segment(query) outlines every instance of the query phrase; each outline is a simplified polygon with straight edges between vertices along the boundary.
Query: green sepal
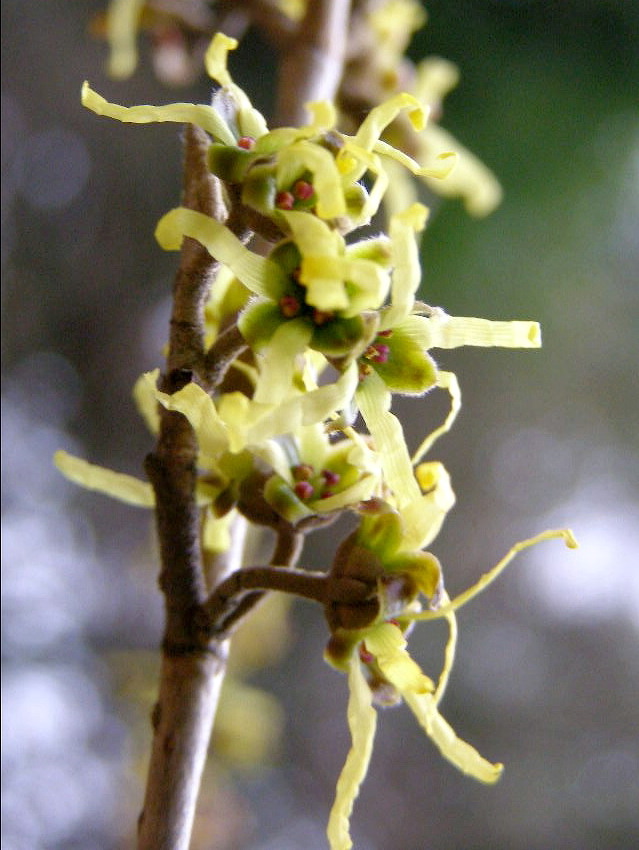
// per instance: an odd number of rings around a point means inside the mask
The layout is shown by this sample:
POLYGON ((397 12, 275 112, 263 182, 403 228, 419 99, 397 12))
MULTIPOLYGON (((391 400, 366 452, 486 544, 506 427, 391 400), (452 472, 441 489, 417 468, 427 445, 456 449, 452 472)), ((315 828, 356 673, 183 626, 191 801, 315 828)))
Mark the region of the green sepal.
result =
POLYGON ((409 553, 403 553, 384 564, 388 572, 410 576, 415 582, 419 591, 429 598, 436 597, 441 587, 441 566, 439 560, 429 552, 417 551, 409 553))
POLYGON ((238 319, 238 327, 243 337, 252 349, 257 350, 266 346, 270 341, 277 329, 285 320, 278 306, 271 301, 263 300, 256 300, 248 304, 238 319))
MULTIPOLYGON (((263 215, 271 218, 276 211, 275 206, 277 191, 275 176, 275 166, 272 162, 254 163, 246 173, 242 187, 242 202, 246 205, 251 207, 263 215)), ((255 159, 254 151, 249 153, 255 159)))
POLYGON ((291 239, 285 239, 274 246, 269 255, 269 259, 275 262, 286 274, 291 275, 299 268, 302 261, 301 254, 296 244, 291 239))
POLYGON ((368 361, 382 379, 390 391, 410 395, 420 395, 437 384, 437 371, 436 364, 423 347, 414 337, 403 333, 401 325, 393 329, 392 336, 383 338, 383 341, 390 349, 388 360, 382 363, 368 361))
POLYGON ((208 151, 208 163, 210 171, 219 178, 229 183, 241 183, 255 158, 254 152, 237 147, 212 142, 208 151))
POLYGON ((372 261, 386 269, 390 268, 392 260, 392 247, 390 241, 385 237, 362 240, 358 242, 351 244, 346 247, 346 255, 352 258, 367 259, 372 261))
POLYGON ((358 543, 376 554, 384 564, 393 560, 401 546, 404 533, 403 523, 399 514, 384 502, 380 502, 380 511, 373 514, 363 514, 357 534, 358 543))
POLYGON ((278 475, 273 475, 265 482, 263 493, 264 500, 281 516, 291 524, 295 524, 308 517, 313 515, 313 511, 297 497, 287 482, 278 475))
POLYGON ((349 318, 336 318, 320 326, 316 326, 310 343, 311 348, 320 352, 330 358, 338 358, 343 359, 342 366, 347 365, 365 349, 371 338, 369 321, 366 316, 359 315, 349 318))

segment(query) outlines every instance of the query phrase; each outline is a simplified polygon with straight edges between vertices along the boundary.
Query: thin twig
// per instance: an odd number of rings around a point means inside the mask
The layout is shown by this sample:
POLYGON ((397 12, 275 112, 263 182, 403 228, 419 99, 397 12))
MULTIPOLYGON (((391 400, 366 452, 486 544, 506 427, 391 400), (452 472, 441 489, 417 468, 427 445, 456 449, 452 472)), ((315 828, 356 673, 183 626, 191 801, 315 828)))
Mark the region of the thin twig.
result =
POLYGON ((271 566, 273 567, 245 567, 232 574, 219 585, 207 601, 203 609, 207 616, 209 630, 211 634, 227 633, 233 612, 243 603, 246 595, 250 597, 256 591, 278 591, 288 593, 326 605, 330 603, 345 605, 357 605, 374 598, 376 588, 365 582, 349 577, 337 577, 324 573, 271 566))

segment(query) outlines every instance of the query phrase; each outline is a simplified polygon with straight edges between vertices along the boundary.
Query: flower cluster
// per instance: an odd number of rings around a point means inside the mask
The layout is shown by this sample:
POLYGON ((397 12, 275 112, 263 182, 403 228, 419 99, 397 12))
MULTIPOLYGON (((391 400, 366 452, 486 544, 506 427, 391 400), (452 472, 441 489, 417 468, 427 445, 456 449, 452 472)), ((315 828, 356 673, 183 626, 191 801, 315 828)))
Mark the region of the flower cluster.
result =
MULTIPOLYGON (((368 765, 376 723, 375 705, 405 701, 446 758, 476 779, 493 783, 502 772, 454 734, 438 709, 452 665, 456 633, 455 610, 495 578, 520 548, 554 536, 575 544, 569 532, 548 532, 519 545, 476 586, 451 603, 445 591, 440 563, 428 550, 455 500, 448 474, 440 462, 423 460, 436 438, 450 428, 461 405, 456 377, 438 368, 429 351, 465 345, 535 348, 541 344, 538 324, 527 321, 499 322, 449 315, 415 300, 422 279, 417 239, 426 224, 427 208, 414 202, 391 214, 388 232, 358 239, 350 235, 375 215, 389 185, 389 167, 445 182, 457 157, 442 149, 426 167, 379 138, 399 114, 407 115, 418 139, 427 114, 413 95, 400 93, 372 109, 352 136, 338 130, 336 111, 330 103, 309 104, 309 125, 271 129, 227 71, 227 54, 236 42, 217 34, 206 55, 207 72, 219 86, 211 104, 125 107, 107 102, 84 83, 82 102, 96 113, 128 122, 192 122, 209 135, 208 164, 229 205, 240 205, 253 229, 272 243, 266 255, 257 252, 229 223, 182 206, 170 211, 159 222, 155 236, 163 249, 178 250, 186 236, 199 242, 221 266, 205 312, 210 350, 232 322, 245 344, 223 382, 210 387, 197 376, 172 395, 158 388, 158 372, 142 376, 134 397, 153 432, 158 430, 158 405, 186 416, 198 440, 198 498, 203 518, 202 546, 219 551, 227 547, 229 522, 239 513, 258 524, 305 529, 315 520, 351 511, 357 528, 338 546, 328 578, 356 582, 368 591, 356 601, 329 600, 325 610, 330 633, 325 659, 348 674, 351 695, 348 712, 353 744, 339 782, 327 833, 333 850, 351 847, 348 823, 353 803, 368 765), (446 421, 411 454, 392 406, 393 393, 418 396, 437 387, 449 393, 452 407, 446 421), (413 622, 444 616, 451 630, 443 670, 435 684, 406 653, 407 636, 413 622), (357 430, 358 415, 366 429, 357 430)), ((148 508, 155 502, 150 485, 58 452, 55 462, 68 477, 88 487, 148 508)))

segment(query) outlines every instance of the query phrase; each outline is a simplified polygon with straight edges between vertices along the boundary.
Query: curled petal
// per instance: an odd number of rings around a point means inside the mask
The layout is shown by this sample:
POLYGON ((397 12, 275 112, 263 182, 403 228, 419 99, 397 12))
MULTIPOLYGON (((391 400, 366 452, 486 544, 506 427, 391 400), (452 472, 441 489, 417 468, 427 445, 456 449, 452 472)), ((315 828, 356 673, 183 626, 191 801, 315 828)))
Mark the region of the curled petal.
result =
POLYGON ((120 473, 89 463, 62 450, 58 450, 54 455, 54 463, 60 472, 70 480, 86 489, 102 493, 134 506, 152 508, 155 504, 155 498, 153 490, 149 483, 126 474, 120 473))
MULTIPOLYGON (((415 464, 419 462, 423 456, 427 453, 438 438, 450 430, 461 408, 461 393, 455 373, 439 370, 437 373, 437 387, 441 388, 449 392, 451 403, 451 408, 444 422, 437 428, 432 431, 422 442, 412 458, 412 463, 415 464)), ((428 488, 422 485, 424 490, 428 488)))
POLYGON ((417 694, 410 692, 401 694, 428 735, 438 748, 443 756, 462 772, 484 783, 491 784, 499 779, 503 770, 503 765, 491 763, 482 757, 471 745, 459 738, 451 727, 438 711, 436 702, 432 694, 417 694))
MULTIPOLYGON (((410 503, 419 501, 422 495, 414 476, 411 461, 409 456, 401 423, 390 411, 391 394, 386 388, 382 379, 373 371, 360 385, 357 391, 356 400, 367 427, 373 438, 375 449, 379 453, 386 480, 395 497, 399 511, 403 514, 403 508, 410 503)), ((407 545, 407 548, 421 548, 407 545)))
MULTIPOLYGON (((458 636, 457 618, 454 611, 449 611, 444 616, 448 625, 448 638, 445 646, 444 655, 444 663, 438 680, 436 689, 433 696, 436 705, 439 705, 446 689, 455 658, 458 636)), ((450 601, 448 595, 444 589, 441 595, 441 602, 444 606, 450 601)))
POLYGON ((374 148, 375 153, 389 158, 397 162, 415 176, 435 178, 440 181, 449 176, 456 166, 458 157, 454 151, 444 151, 436 156, 432 165, 422 165, 403 152, 384 141, 380 140, 375 143, 374 148))
POLYGON ((391 296, 392 304, 384 313, 380 326, 381 330, 393 328, 409 315, 414 303, 414 296, 420 284, 422 275, 419 254, 419 250, 415 235, 423 230, 428 216, 428 208, 416 202, 402 213, 392 216, 390 222, 390 234, 392 249, 392 259, 393 267, 391 296))
POLYGON ((440 126, 431 124, 422 137, 423 147, 432 150, 449 150, 455 153, 456 159, 455 167, 444 180, 433 180, 431 175, 422 175, 426 183, 438 194, 445 197, 461 197, 467 210, 473 216, 481 217, 490 214, 499 204, 502 197, 502 189, 495 175, 473 154, 440 126))
POLYGON ((286 275, 276 263, 249 250, 228 228, 205 214, 183 207, 178 207, 165 214, 160 220, 156 228, 155 236, 160 246, 166 250, 179 250, 185 236, 195 239, 203 245, 215 259, 227 266, 251 292, 276 300, 285 293, 288 282, 286 275))
POLYGON ((334 104, 330 101, 325 100, 321 101, 309 102, 305 104, 306 110, 310 113, 311 121, 307 128, 315 134, 328 130, 336 126, 337 120, 337 114, 334 104))
POLYGON ((268 345, 261 352, 259 361, 260 369, 259 377, 253 401, 275 405, 291 394, 296 370, 299 366, 298 359, 305 352, 313 332, 308 323, 303 320, 293 320, 280 325, 271 338, 268 345))
POLYGON ((439 532, 447 514, 455 504, 455 496, 450 481, 450 477, 443 464, 436 462, 431 462, 420 465, 415 472, 419 485, 427 492, 402 509, 402 515, 407 529, 405 539, 405 548, 418 549, 427 546, 435 539, 439 532))
POLYGON ((127 107, 111 103, 89 87, 89 83, 85 81, 82 87, 81 101, 84 106, 97 114, 109 117, 123 122, 140 124, 162 122, 193 123, 224 143, 230 145, 235 145, 235 139, 226 122, 213 107, 203 104, 178 103, 162 106, 142 105, 127 107))
POLYGON ((377 713, 372 704, 372 694, 363 674, 358 658, 354 655, 350 657, 348 677, 350 694, 347 713, 352 743, 345 763, 337 783, 336 797, 330 813, 327 834, 331 850, 350 850, 353 845, 350 835, 350 827, 349 822, 355 800, 358 796, 360 787, 366 775, 370 761, 376 728, 377 713))
POLYGON ((517 543, 509 550, 505 557, 488 572, 481 577, 474 585, 435 611, 425 611, 405 615, 412 620, 428 620, 446 617, 449 613, 457 610, 478 595, 496 579, 519 553, 525 549, 544 541, 554 539, 563 539, 568 548, 577 548, 578 544, 571 529, 547 530, 536 536, 517 543))
POLYGON ((233 86, 233 82, 227 68, 227 58, 229 51, 236 49, 238 45, 237 40, 222 33, 218 32, 212 40, 205 54, 205 65, 208 75, 222 86, 227 87, 233 86))
POLYGON ((426 124, 427 111, 414 96, 406 93, 400 93, 372 109, 360 126, 354 138, 354 143, 365 150, 371 151, 388 125, 395 119, 400 112, 407 111, 409 118, 415 130, 422 130, 426 124))
MULTIPOLYGON (((220 417, 210 396, 200 387, 196 383, 191 382, 177 392, 170 395, 154 389, 155 398, 167 409, 181 413, 186 417, 196 433, 200 450, 205 455, 211 458, 217 458, 229 445, 228 429, 220 417)), ((153 381, 152 372, 147 379, 153 381)))
MULTIPOLYGON (((268 130, 265 119, 258 110, 254 109, 249 99, 242 89, 234 83, 227 69, 227 56, 229 51, 235 49, 238 45, 237 40, 220 33, 216 33, 205 55, 205 66, 210 77, 218 82, 233 100, 237 111, 235 117, 239 135, 248 136, 256 139, 264 135, 268 130)), ((234 144, 234 140, 226 144, 234 144)))

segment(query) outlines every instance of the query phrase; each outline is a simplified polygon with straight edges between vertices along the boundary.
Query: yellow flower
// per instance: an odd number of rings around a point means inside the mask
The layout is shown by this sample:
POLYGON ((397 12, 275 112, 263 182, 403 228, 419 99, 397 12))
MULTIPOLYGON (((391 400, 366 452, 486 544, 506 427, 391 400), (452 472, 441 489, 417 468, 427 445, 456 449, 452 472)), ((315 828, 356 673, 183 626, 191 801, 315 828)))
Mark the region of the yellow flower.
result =
POLYGON ((355 643, 346 664, 350 694, 347 715, 352 741, 345 764, 338 780, 335 800, 330 814, 327 833, 331 850, 349 850, 352 846, 349 823, 354 803, 369 766, 376 728, 376 710, 374 706, 374 688, 380 689, 379 674, 406 703, 426 733, 447 760, 464 773, 484 783, 496 783, 503 770, 503 765, 487 761, 471 745, 459 738, 440 712, 439 707, 454 659, 456 636, 455 611, 478 594, 497 577, 520 551, 545 540, 560 538, 572 549, 577 545, 571 531, 563 529, 544 532, 536 537, 517 543, 498 564, 474 585, 451 602, 445 596, 440 609, 421 612, 407 609, 393 621, 377 621, 367 628, 357 630, 355 643), (407 653, 404 630, 412 621, 443 618, 448 620, 450 632, 443 668, 436 687, 407 653), (373 671, 368 682, 364 670, 373 671))

